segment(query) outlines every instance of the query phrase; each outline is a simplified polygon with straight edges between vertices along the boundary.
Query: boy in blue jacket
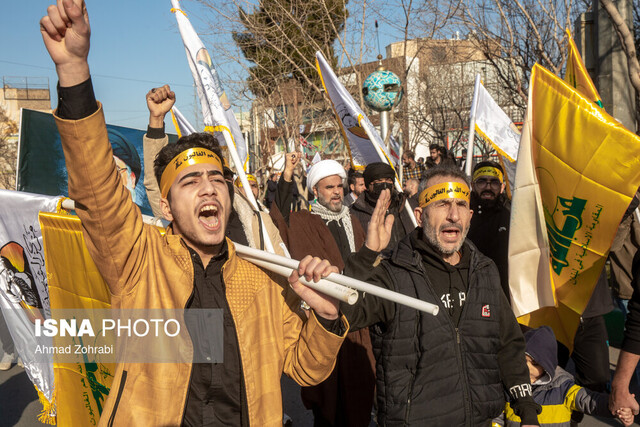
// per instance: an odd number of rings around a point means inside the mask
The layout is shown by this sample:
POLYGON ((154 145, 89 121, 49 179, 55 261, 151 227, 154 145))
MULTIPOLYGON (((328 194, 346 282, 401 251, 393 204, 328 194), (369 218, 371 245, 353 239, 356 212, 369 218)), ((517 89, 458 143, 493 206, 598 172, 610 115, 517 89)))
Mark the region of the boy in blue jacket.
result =
MULTIPOLYGON (((542 406, 542 411, 538 416, 539 426, 570 426, 571 415, 572 411, 580 411, 586 414, 607 417, 613 417, 608 408, 609 394, 594 392, 575 384, 573 376, 559 366, 557 360, 557 343, 552 329, 546 325, 539 328, 527 331, 524 336, 526 341, 526 360, 529 369, 534 401, 542 406)), ((507 402, 503 415, 498 419, 494 420, 494 425, 511 427, 520 425, 520 420, 507 402)), ((620 419, 625 426, 631 425, 634 419, 630 408, 624 408, 617 411, 616 418, 620 419)))

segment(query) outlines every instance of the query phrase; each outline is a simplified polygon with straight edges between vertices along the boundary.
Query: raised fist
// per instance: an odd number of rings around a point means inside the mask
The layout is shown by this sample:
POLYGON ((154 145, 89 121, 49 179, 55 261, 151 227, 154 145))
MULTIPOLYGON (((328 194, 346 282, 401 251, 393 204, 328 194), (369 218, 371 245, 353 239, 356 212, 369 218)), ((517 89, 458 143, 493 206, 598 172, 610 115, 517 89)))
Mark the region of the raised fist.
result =
POLYGON ((161 127, 164 120, 164 116, 169 112, 175 103, 175 93, 170 89, 169 85, 165 85, 158 88, 154 88, 149 91, 146 96, 147 105, 150 115, 149 126, 158 128, 161 127))
POLYGON ((49 6, 47 10, 47 15, 40 20, 40 28, 43 39, 50 56, 55 64, 61 86, 68 87, 81 83, 89 78, 89 69, 87 61, 90 44, 90 28, 88 14, 83 0, 58 0, 57 4, 49 6))

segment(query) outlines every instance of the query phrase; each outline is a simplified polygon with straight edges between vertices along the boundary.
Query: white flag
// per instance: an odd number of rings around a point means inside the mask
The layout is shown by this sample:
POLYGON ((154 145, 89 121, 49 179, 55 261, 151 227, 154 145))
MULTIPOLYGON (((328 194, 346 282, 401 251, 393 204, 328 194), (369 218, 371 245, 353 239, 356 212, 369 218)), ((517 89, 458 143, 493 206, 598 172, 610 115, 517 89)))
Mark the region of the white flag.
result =
POLYGON ((507 115, 490 95, 483 85, 479 85, 476 109, 475 128, 486 139, 490 141, 498 152, 504 156, 511 162, 517 161, 518 152, 520 140, 520 132, 507 115))
MULTIPOLYGON (((54 386, 53 364, 52 355, 36 352, 38 345, 49 348, 52 346, 52 337, 35 337, 35 319, 50 319, 50 308, 42 236, 38 218, 39 211, 55 212, 61 198, 0 189, 0 306, 18 354, 21 358, 28 376, 39 392, 52 406, 56 403, 52 401, 54 386)), ((55 417, 55 405, 46 411, 45 418, 55 417)))
MULTIPOLYGON (((246 170, 248 158, 248 152, 247 147, 230 104, 220 82, 217 72, 204 45, 198 36, 186 15, 180 8, 178 0, 171 0, 174 12, 185 48, 189 65, 195 82, 203 113, 205 130, 217 132, 226 132, 230 135, 236 151, 243 165, 243 169, 246 170)), ((225 139, 221 135, 218 139, 220 145, 225 145, 225 139)))
POLYGON ((530 92, 529 97, 528 115, 523 128, 523 134, 520 145, 514 192, 511 208, 510 230, 508 251, 509 255, 509 283, 511 295, 512 308, 516 317, 532 312, 542 307, 555 306, 555 299, 551 279, 549 241, 544 217, 544 213, 538 180, 535 170, 532 149, 532 125, 530 116, 532 96, 530 92))
POLYGON ((316 65, 324 87, 332 103, 333 108, 344 136, 348 145, 352 164, 363 167, 374 162, 385 162, 393 166, 391 159, 382 139, 372 124, 347 90, 340 82, 320 51, 316 52, 316 65), (380 150, 376 150, 373 144, 377 144, 380 150), (369 134, 373 137, 374 141, 370 141, 369 134), (369 132, 364 131, 366 127, 369 132))
MULTIPOLYGON (((348 147, 352 165, 356 167, 362 167, 375 162, 385 162, 395 169, 394 163, 382 139, 370 121, 346 89, 339 81, 336 75, 326 61, 322 53, 318 51, 316 55, 316 66, 324 87, 331 100, 332 105, 348 147)), ((416 225, 414 214, 407 200, 405 204, 405 208, 415 227, 416 225)), ((400 193, 402 189, 396 170, 395 187, 400 193)))
POLYGON ((476 131, 491 143, 501 157, 501 163, 507 175, 508 192, 511 193, 515 185, 515 177, 516 163, 520 141, 520 133, 516 126, 487 91, 482 84, 478 84, 478 91, 476 108, 475 127, 476 131))
POLYGON ((191 124, 178 109, 175 105, 171 110, 172 118, 178 137, 186 136, 197 132, 191 124))

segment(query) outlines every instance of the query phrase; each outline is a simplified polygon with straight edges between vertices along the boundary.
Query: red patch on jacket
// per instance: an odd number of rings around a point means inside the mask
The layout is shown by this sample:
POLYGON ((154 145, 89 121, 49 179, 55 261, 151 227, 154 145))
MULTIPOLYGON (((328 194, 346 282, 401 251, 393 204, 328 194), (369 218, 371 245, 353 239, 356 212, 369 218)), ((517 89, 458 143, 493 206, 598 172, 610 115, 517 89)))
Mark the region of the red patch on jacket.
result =
POLYGON ((482 317, 486 317, 486 318, 490 317, 490 308, 489 304, 482 306, 482 311, 481 313, 482 317))

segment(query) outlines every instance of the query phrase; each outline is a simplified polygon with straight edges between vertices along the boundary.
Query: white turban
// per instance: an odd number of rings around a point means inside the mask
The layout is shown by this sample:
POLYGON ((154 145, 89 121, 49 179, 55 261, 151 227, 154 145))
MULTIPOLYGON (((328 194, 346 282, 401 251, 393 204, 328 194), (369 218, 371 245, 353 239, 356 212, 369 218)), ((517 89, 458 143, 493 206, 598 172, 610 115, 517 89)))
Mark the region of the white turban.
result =
POLYGON ((314 164, 310 169, 307 176, 307 187, 310 192, 313 188, 320 180, 333 175, 338 175, 342 178, 343 184, 346 179, 346 173, 343 167, 335 160, 323 160, 314 164))

